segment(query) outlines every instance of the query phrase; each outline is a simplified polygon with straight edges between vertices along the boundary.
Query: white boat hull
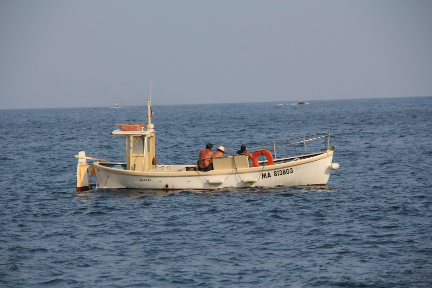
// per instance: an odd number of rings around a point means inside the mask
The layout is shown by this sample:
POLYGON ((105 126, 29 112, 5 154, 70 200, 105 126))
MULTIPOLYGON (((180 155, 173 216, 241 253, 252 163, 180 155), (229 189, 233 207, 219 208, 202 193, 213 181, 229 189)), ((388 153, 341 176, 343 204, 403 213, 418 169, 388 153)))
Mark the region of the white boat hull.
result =
POLYGON ((274 165, 235 169, 215 170, 206 172, 196 171, 178 171, 153 169, 148 171, 132 171, 108 167, 98 162, 93 163, 94 170, 96 175, 98 188, 124 188, 178 190, 209 190, 232 187, 237 188, 289 186, 316 185, 323 186, 327 184, 332 168, 332 164, 333 150, 328 150, 320 154, 296 161, 290 161, 278 164, 276 160, 274 165))

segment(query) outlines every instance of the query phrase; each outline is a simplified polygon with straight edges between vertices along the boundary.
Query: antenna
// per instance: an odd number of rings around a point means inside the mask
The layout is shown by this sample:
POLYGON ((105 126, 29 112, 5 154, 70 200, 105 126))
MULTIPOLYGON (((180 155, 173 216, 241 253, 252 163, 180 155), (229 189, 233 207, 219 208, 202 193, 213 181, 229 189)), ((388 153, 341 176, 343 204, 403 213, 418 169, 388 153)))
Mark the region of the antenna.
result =
POLYGON ((150 104, 151 102, 152 88, 152 77, 150 80, 150 104))
POLYGON ((150 129, 151 125, 151 118, 152 114, 151 105, 151 100, 152 84, 152 79, 150 79, 150 97, 148 98, 151 98, 147 100, 148 108, 148 117, 147 115, 148 121, 148 126, 150 129))

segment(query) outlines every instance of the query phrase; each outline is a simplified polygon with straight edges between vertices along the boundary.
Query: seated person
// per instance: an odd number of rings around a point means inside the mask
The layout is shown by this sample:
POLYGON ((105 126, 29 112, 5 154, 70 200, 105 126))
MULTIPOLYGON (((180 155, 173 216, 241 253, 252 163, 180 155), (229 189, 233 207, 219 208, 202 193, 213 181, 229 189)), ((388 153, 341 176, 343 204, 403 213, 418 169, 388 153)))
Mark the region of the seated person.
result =
POLYGON ((211 149, 212 149, 213 145, 211 143, 207 143, 206 148, 206 149, 200 151, 199 155, 198 166, 198 170, 201 171, 208 171, 213 170, 213 164, 211 158, 212 158, 214 154, 211 149))
POLYGON ((223 157, 225 153, 225 150, 223 146, 219 146, 217 149, 217 151, 213 154, 213 158, 218 157, 223 157))
POLYGON ((252 158, 252 154, 248 151, 246 146, 244 145, 242 145, 241 148, 241 150, 238 150, 236 154, 240 155, 244 155, 249 157, 247 158, 252 158))

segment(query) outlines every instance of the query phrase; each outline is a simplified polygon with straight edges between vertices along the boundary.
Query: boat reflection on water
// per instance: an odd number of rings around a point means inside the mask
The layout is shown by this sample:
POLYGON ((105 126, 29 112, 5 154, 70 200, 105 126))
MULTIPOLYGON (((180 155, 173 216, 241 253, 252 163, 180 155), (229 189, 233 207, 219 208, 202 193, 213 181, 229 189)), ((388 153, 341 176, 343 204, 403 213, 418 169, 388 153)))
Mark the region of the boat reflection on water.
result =
POLYGON ((76 192, 76 196, 83 199, 92 199, 102 197, 119 196, 132 198, 163 197, 179 195, 192 194, 204 196, 209 196, 233 193, 236 195, 243 195, 248 194, 253 196, 255 195, 259 196, 274 195, 290 196, 297 193, 308 193, 312 192, 321 193, 329 193, 337 191, 338 188, 323 186, 293 186, 289 187, 281 186, 282 187, 267 188, 263 187, 239 188, 207 190, 168 190, 134 189, 97 189, 80 192, 76 192))
POLYGON ((135 189, 106 189, 102 188, 100 189, 96 189, 79 192, 76 192, 75 196, 86 199, 90 199, 102 197, 109 195, 114 196, 112 195, 123 196, 133 198, 148 197, 146 196, 152 197, 156 196, 157 197, 163 197, 176 195, 181 193, 202 194, 213 194, 219 191, 217 190, 169 190, 135 189))

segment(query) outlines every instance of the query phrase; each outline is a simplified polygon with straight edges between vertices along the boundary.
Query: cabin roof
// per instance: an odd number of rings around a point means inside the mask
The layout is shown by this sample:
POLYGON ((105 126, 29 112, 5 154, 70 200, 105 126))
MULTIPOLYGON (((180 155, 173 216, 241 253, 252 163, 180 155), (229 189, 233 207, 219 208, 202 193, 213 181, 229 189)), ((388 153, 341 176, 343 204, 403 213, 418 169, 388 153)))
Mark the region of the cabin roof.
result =
POLYGON ((112 135, 123 136, 129 136, 133 135, 142 136, 150 136, 155 132, 154 129, 149 129, 145 131, 129 131, 115 130, 111 133, 112 135))
POLYGON ((115 130, 111 133, 112 135, 127 136, 135 135, 138 136, 148 136, 146 137, 152 136, 152 133, 154 133, 154 125, 150 124, 116 124, 113 126, 120 126, 119 129, 115 130))

